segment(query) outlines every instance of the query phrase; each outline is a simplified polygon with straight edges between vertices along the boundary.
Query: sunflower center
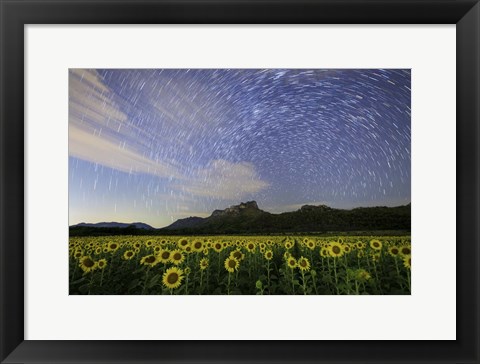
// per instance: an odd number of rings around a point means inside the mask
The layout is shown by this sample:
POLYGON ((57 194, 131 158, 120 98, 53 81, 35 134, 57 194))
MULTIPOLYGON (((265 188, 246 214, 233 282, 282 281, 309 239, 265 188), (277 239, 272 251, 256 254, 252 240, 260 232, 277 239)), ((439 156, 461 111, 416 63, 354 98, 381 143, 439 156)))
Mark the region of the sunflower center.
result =
POLYGON ((162 255, 163 260, 164 259, 168 259, 169 257, 169 252, 163 252, 162 255))
POLYGON ((102 261, 101 261, 97 264, 101 267, 104 266, 104 262, 102 261))
POLYGON ((202 245, 200 242, 196 242, 195 244, 195 248, 198 249, 200 249, 202 245))
POLYGON ((397 255, 399 251, 397 250, 399 249, 394 248, 391 250, 392 254, 396 255, 396 253, 397 255))
POLYGON ((155 257, 154 256, 150 256, 148 257, 144 260, 148 263, 153 263, 155 261, 155 257))
POLYGON ((236 262, 233 260, 229 260, 228 264, 229 268, 235 268, 236 266, 236 262))
POLYGON ((133 255, 133 252, 127 252, 127 256, 130 257, 133 255))
POLYGON ((241 257, 241 253, 237 251, 235 252, 234 252, 233 256, 238 259, 242 258, 241 257))
POLYGON ((117 245, 115 244, 111 244, 110 247, 112 249, 116 249, 117 245))
POLYGON ((378 242, 374 242, 373 245, 375 247, 379 247, 379 243, 378 242))
POLYGON ((403 248, 402 251, 402 253, 406 255, 409 254, 410 254, 410 249, 408 248, 403 248))
POLYGON ((334 246, 333 245, 332 250, 334 254, 339 254, 340 252, 340 248, 338 246, 334 246))
POLYGON ((175 253, 173 257, 174 260, 180 260, 181 258, 181 254, 179 253, 175 253))
POLYGON ((94 262, 91 259, 87 258, 83 260, 84 267, 85 266, 89 268, 93 267, 94 266, 94 262))
POLYGON ((169 284, 173 284, 177 282, 179 277, 177 273, 173 272, 168 275, 167 280, 169 284))

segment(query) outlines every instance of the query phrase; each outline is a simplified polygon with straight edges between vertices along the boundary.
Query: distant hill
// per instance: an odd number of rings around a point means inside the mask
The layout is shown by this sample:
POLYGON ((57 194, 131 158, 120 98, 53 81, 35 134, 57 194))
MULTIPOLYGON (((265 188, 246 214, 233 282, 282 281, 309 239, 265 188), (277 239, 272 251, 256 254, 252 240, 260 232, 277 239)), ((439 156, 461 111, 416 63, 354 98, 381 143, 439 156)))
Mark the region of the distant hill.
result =
POLYGON ((232 206, 224 210, 215 210, 208 218, 192 217, 178 220, 171 225, 158 231, 173 232, 183 234, 221 234, 264 233, 315 232, 340 231, 356 231, 365 230, 369 231, 386 230, 411 230, 411 205, 392 207, 380 207, 358 208, 348 210, 336 209, 323 205, 316 206, 310 205, 304 205, 297 211, 278 214, 272 214, 259 209, 256 201, 251 201, 232 206))
POLYGON ((71 236, 139 235, 181 235, 250 234, 301 233, 356 232, 395 231, 410 232, 411 226, 411 204, 395 207, 362 207, 349 210, 331 208, 325 205, 304 205, 297 211, 274 214, 261 210, 255 201, 251 201, 232 206, 223 210, 215 210, 208 218, 190 217, 178 220, 163 229, 155 229, 149 225, 137 222, 129 224, 113 222, 106 222, 93 224, 83 223, 71 226, 69 230, 71 236))
POLYGON ((84 222, 74 225, 70 226, 73 227, 84 227, 105 228, 121 228, 134 227, 137 229, 155 230, 156 229, 147 224, 139 222, 127 223, 110 222, 90 223, 85 223, 84 222))

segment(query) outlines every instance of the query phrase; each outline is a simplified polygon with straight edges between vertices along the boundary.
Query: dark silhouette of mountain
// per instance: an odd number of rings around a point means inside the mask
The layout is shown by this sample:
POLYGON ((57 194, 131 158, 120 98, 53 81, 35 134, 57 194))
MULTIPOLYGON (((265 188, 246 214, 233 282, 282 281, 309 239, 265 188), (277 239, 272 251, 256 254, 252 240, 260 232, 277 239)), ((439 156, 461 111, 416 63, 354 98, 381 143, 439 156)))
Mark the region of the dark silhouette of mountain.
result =
POLYGON ((139 223, 126 224, 117 222, 92 224, 81 223, 70 227, 70 236, 142 235, 196 235, 237 234, 314 233, 319 234, 331 232, 362 232, 366 233, 381 232, 410 232, 411 226, 411 204, 395 207, 361 207, 348 210, 332 208, 325 205, 304 205, 297 211, 274 214, 261 210, 255 201, 250 201, 232 206, 223 210, 215 210, 208 218, 190 217, 178 220, 172 224, 162 229, 155 229, 147 224, 139 223))
POLYGON ((203 218, 199 217, 187 217, 189 218, 180 219, 176 221, 164 229, 175 229, 192 228, 196 226, 204 220, 203 218))
POLYGON ((191 217, 184 219, 177 220, 174 224, 159 230, 159 232, 185 234, 230 234, 311 232, 344 231, 372 231, 411 230, 411 205, 392 207, 379 207, 357 208, 349 210, 336 209, 323 205, 316 206, 304 205, 297 211, 278 214, 269 213, 259 209, 256 201, 251 201, 232 206, 224 210, 215 210, 208 218, 191 217))
POLYGON ((156 229, 147 224, 139 222, 127 223, 110 222, 90 223, 85 223, 84 222, 74 225, 70 226, 73 228, 74 227, 79 227, 100 228, 123 228, 132 227, 132 226, 137 229, 154 230, 156 229))
POLYGON ((214 210, 212 214, 208 218, 191 217, 184 219, 179 219, 174 223, 160 230, 182 230, 190 229, 195 230, 199 229, 208 231, 212 231, 212 229, 228 230, 231 225, 241 230, 248 230, 249 225, 262 215, 271 215, 269 213, 259 209, 257 203, 254 201, 250 201, 245 203, 241 203, 222 210, 214 210))

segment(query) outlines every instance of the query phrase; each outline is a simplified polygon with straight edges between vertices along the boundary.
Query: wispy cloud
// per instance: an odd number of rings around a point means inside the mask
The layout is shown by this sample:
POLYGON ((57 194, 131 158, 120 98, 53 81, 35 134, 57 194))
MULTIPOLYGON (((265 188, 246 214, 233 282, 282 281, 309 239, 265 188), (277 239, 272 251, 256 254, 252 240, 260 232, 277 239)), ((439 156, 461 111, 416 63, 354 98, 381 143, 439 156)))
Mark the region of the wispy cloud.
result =
POLYGON ((178 178, 183 177, 176 167, 164 161, 154 160, 146 157, 140 152, 131 147, 128 142, 131 138, 130 125, 127 125, 128 118, 114 99, 114 95, 94 70, 70 70, 69 89, 69 155, 77 158, 109 167, 120 171, 132 173, 145 173, 161 177, 178 178))
MULTIPOLYGON (((122 103, 127 101, 116 97, 115 93, 107 87, 99 74, 94 70, 76 70, 70 70, 69 89, 69 155, 90 162, 128 173, 142 173, 174 180, 168 187, 175 191, 198 197, 207 197, 232 200, 240 199, 247 195, 254 194, 268 187, 268 183, 260 178, 253 164, 246 162, 233 163, 222 159, 213 160, 204 167, 181 166, 178 161, 153 159, 149 149, 144 146, 138 147, 138 130, 128 119, 128 115, 122 111, 122 103)), ((155 104, 155 109, 164 116, 178 121, 172 111, 155 104)))
POLYGON ((212 197, 222 199, 239 199, 247 195, 256 193, 268 187, 270 185, 259 177, 252 164, 246 162, 234 163, 224 160, 214 160, 205 168, 199 169, 194 172, 193 179, 186 184, 181 186, 177 184, 176 188, 180 188, 184 191, 197 196, 212 197))
POLYGON ((70 125, 69 132, 69 155, 94 163, 95 163, 124 172, 133 173, 144 173, 161 177, 178 178, 176 179, 184 178, 177 169, 168 164, 163 163, 160 161, 155 161, 145 157, 119 143, 114 139, 110 139, 103 136, 93 134, 75 125, 70 125))

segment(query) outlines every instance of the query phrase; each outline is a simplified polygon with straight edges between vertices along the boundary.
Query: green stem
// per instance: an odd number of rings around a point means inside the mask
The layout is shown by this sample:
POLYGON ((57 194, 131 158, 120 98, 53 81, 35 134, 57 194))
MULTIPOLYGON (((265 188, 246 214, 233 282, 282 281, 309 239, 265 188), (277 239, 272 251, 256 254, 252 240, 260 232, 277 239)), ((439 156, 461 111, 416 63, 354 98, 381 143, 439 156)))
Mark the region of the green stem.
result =
POLYGON ((228 272, 228 283, 227 290, 227 294, 230 295, 230 288, 231 274, 232 273, 228 272))
POLYGON ((292 294, 295 294, 294 281, 294 270, 290 268, 289 268, 291 272, 291 276, 292 288, 292 294))
POLYGON ((92 283, 93 283, 93 279, 94 275, 92 271, 91 273, 90 271, 91 277, 89 285, 88 295, 90 295, 92 283))
POLYGON ((308 294, 306 292, 306 286, 305 275, 303 270, 301 270, 302 278, 302 283, 304 295, 308 294))
POLYGON ((271 294, 270 287, 270 262, 271 261, 267 260, 267 279, 268 293, 271 294))
POLYGON ((100 287, 102 287, 103 282, 104 270, 103 268, 102 270, 100 283, 100 287))
POLYGON ((336 265, 336 258, 333 259, 334 265, 334 275, 336 287, 337 296, 338 295, 340 294, 338 286, 338 281, 336 265))
POLYGON ((145 279, 142 291, 141 295, 142 293, 142 296, 145 292, 148 278, 150 267, 148 267, 145 275, 145 279))

